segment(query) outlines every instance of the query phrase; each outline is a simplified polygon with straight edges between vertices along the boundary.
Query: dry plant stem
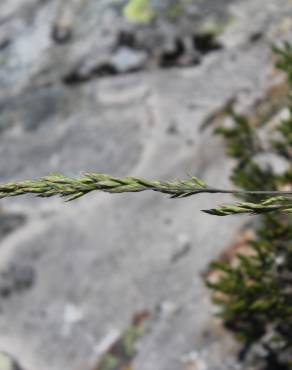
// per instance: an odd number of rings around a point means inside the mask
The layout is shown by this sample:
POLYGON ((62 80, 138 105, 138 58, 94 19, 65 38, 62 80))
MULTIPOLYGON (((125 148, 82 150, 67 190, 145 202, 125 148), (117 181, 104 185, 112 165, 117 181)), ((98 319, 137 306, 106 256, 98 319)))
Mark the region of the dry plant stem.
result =
POLYGON ((205 212, 218 215, 224 215, 238 213, 260 213, 275 210, 291 212, 292 208, 292 191, 263 191, 241 190, 228 190, 211 187, 201 180, 193 176, 186 180, 179 180, 172 182, 156 181, 135 177, 126 177, 120 178, 93 172, 91 173, 85 173, 81 178, 73 178, 64 176, 60 174, 54 174, 38 179, 4 184, 0 184, 0 199, 3 198, 28 194, 34 194, 40 197, 46 197, 59 196, 66 197, 67 201, 73 200, 83 196, 88 193, 94 191, 100 191, 112 193, 140 192, 150 190, 170 195, 173 198, 183 198, 202 193, 217 194, 227 194, 240 195, 249 194, 273 197, 259 204, 247 203, 242 203, 211 210, 205 212))

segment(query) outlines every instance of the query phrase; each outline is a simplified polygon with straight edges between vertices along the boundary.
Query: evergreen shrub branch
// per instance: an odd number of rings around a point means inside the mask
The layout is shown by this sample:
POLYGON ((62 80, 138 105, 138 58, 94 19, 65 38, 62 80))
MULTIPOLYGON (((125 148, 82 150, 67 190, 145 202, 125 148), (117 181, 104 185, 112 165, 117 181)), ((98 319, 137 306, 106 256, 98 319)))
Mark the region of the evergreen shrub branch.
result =
POLYGON ((28 194, 34 194, 40 197, 48 197, 57 196, 66 197, 67 201, 71 201, 93 191, 101 191, 109 193, 117 193, 140 192, 150 190, 157 192, 168 194, 172 198, 183 198, 202 193, 207 193, 212 194, 219 193, 224 194, 247 195, 274 196, 258 203, 246 202, 228 205, 224 205, 218 208, 204 211, 209 214, 220 216, 245 213, 256 214, 264 213, 272 211, 279 211, 292 213, 292 191, 263 191, 241 190, 226 190, 208 186, 204 181, 193 176, 186 180, 180 180, 171 182, 152 180, 136 177, 125 177, 121 178, 99 173, 92 172, 86 173, 80 178, 73 178, 58 174, 54 174, 34 180, 4 184, 0 185, 0 199, 3 198, 28 194))
MULTIPOLYGON (((207 282, 208 287, 213 290, 213 301, 219 308, 219 315, 223 320, 226 328, 232 331, 243 344, 239 358, 253 364, 258 369, 292 370, 292 213, 264 213, 258 218, 256 225, 249 225, 253 230, 253 240, 245 239, 241 245, 235 244, 229 251, 229 255, 212 264, 211 268, 212 272, 207 282)), ((292 179, 292 94, 288 105, 289 115, 270 131, 269 137, 258 135, 258 130, 246 118, 230 112, 234 122, 232 127, 222 127, 216 131, 225 139, 228 154, 236 161, 231 178, 236 187, 243 189, 271 190, 276 191, 284 188, 291 189, 292 179), (257 156, 267 154, 272 153, 283 160, 287 165, 284 171, 279 171, 272 165, 260 165, 256 160, 257 156)), ((279 57, 277 65, 286 72, 291 89, 292 85, 292 47, 287 44, 282 48, 275 50, 279 57)), ((291 198, 279 196, 271 198, 259 204, 264 207, 291 207, 291 198)), ((238 195, 242 201, 241 206, 247 203, 248 209, 250 202, 260 203, 260 196, 243 193, 238 195)), ((259 129, 265 129, 266 122, 260 122, 259 129)))

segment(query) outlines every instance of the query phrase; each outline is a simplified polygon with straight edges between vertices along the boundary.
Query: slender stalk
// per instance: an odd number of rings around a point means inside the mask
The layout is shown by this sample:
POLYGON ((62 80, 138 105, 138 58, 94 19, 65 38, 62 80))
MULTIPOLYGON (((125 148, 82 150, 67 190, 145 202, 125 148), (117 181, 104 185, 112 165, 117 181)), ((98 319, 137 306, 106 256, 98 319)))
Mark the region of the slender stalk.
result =
POLYGON ((254 195, 273 196, 281 196, 279 195, 288 196, 292 196, 292 191, 265 191, 245 190, 227 190, 219 189, 213 188, 215 189, 210 188, 210 190, 214 190, 213 193, 223 193, 237 195, 254 195))

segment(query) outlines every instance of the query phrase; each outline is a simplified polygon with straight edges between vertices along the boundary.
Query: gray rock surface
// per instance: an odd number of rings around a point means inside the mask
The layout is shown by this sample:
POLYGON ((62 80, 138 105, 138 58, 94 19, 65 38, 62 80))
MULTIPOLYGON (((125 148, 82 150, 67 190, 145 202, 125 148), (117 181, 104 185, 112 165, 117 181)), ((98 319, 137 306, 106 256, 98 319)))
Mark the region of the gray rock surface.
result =
MULTIPOLYGON (((31 0, 1 0, 0 7, 0 182, 41 176, 56 171, 77 176, 80 170, 105 172, 117 175, 139 175, 151 178, 172 179, 193 174, 218 187, 229 186, 228 175, 233 163, 225 158, 223 143, 212 135, 212 128, 200 129, 207 118, 234 98, 244 106, 262 96, 275 80, 269 43, 286 37, 292 28, 287 19, 292 15, 292 6, 289 0, 253 0, 237 1, 229 9, 235 18, 219 38, 223 48, 205 55, 199 65, 183 68, 161 69, 155 61, 156 51, 150 54, 147 67, 140 67, 140 72, 120 75, 110 64, 117 49, 113 48, 125 26, 115 7, 109 7, 107 1, 77 1, 67 2, 31 0), (255 32, 262 35, 255 41, 255 32)), ((202 214, 199 210, 227 200, 223 197, 211 199, 201 196, 184 200, 170 200, 158 194, 110 196, 103 194, 93 194, 67 205, 60 201, 23 198, 2 201, 2 214, 21 214, 25 220, 7 232, 0 243, 0 284, 8 284, 13 292, 0 299, 0 349, 20 359, 25 369, 60 370, 92 369, 97 362, 102 341, 113 331, 123 332, 136 312, 145 309, 154 312, 159 308, 149 331, 138 343, 138 352, 133 366, 134 370, 223 369, 235 370, 234 353, 237 345, 213 324, 213 308, 201 276, 208 263, 223 250, 246 219, 241 217, 221 219, 202 214), (20 280, 24 277, 26 289, 17 289, 20 280)))

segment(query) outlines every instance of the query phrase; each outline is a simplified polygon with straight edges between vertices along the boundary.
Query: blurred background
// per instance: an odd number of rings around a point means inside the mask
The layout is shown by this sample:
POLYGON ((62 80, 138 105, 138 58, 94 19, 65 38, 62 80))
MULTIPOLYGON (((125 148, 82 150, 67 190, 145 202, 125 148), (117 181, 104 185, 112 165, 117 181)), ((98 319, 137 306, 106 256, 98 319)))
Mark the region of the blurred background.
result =
MULTIPOLYGON (((271 45, 292 38, 292 4, 290 0, 136 0, 0 0, 0 182, 36 178, 55 171, 76 177, 83 171, 97 171, 119 176, 134 175, 158 179, 186 178, 190 173, 217 187, 230 187, 229 176, 234 162, 226 157, 223 141, 213 134, 217 119, 231 103, 243 114, 278 99, 284 88, 282 74, 275 70, 271 45)), ((228 248, 247 221, 247 217, 217 218, 202 214, 199 210, 229 199, 224 196, 214 198, 202 196, 172 201, 160 194, 114 195, 95 193, 69 204, 58 199, 42 200, 31 197, 2 200, 0 208, 0 351, 9 355, 25 370, 233 370, 241 368, 237 361, 237 344, 214 317, 214 308, 203 278, 209 263, 228 248)), ((10 369, 4 360, 0 356, 0 370, 10 369)))

